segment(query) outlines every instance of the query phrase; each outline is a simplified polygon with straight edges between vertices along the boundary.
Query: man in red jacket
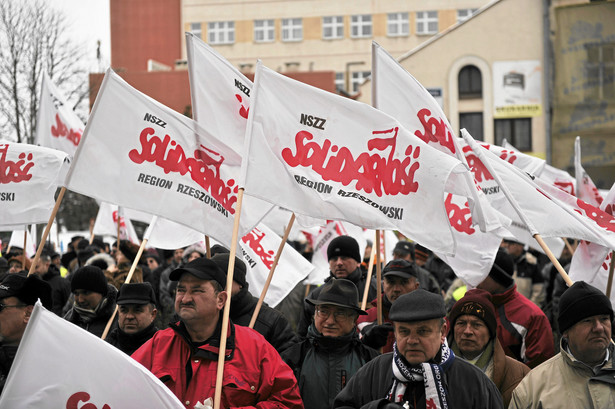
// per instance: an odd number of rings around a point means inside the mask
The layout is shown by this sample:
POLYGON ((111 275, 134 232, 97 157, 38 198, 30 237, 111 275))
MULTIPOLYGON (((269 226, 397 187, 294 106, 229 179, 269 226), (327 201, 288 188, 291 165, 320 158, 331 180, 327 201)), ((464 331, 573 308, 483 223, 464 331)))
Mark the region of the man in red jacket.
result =
MULTIPOLYGON (((179 322, 164 330, 158 332, 131 356, 141 363, 170 388, 173 393, 189 408, 200 408, 206 400, 215 396, 216 372, 222 322, 222 312, 228 295, 224 289, 226 285, 226 276, 216 263, 206 258, 199 258, 171 272, 170 279, 178 282, 174 308, 180 318, 179 322)), ((221 407, 296 408, 304 408, 293 372, 282 360, 276 350, 257 332, 246 327, 236 326, 229 322, 222 387, 221 407)))

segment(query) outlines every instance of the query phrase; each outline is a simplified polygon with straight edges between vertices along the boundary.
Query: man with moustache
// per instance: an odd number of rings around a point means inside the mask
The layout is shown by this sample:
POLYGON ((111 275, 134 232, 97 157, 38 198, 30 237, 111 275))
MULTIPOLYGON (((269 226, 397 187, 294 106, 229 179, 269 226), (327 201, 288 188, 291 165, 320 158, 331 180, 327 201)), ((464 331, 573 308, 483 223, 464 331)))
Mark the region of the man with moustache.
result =
POLYGON ((527 409, 569 408, 574 409, 611 408, 615 407, 615 387, 614 346, 611 340, 613 315, 611 301, 600 290, 580 280, 566 290, 561 297, 558 318, 559 330, 562 335, 560 343, 560 353, 533 369, 516 388, 513 392, 512 400, 509 408, 514 409, 520 408, 527 409))

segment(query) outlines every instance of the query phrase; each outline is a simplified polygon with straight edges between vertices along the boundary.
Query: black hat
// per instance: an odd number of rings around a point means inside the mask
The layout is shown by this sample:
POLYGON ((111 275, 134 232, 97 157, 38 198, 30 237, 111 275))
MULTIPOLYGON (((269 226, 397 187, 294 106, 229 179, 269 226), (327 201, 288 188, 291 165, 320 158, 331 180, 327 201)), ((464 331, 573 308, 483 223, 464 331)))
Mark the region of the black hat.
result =
POLYGON ((223 246, 218 244, 216 244, 210 248, 210 253, 212 257, 217 254, 231 253, 230 252, 230 250, 223 246))
POLYGON ((88 265, 80 268, 74 273, 71 282, 71 292, 81 289, 82 290, 87 290, 102 294, 104 296, 106 296, 108 291, 107 280, 101 268, 93 265, 88 265))
POLYGON ((514 276, 515 265, 514 260, 512 256, 502 249, 499 249, 496 255, 495 260, 489 273, 489 276, 495 281, 505 287, 510 287, 514 283, 513 274, 514 276))
POLYGON ((460 315, 472 315, 481 319, 487 327, 490 333, 491 339, 497 335, 497 324, 495 308, 492 303, 492 297, 490 293, 484 290, 478 289, 473 289, 466 292, 464 296, 455 303, 449 314, 449 320, 453 328, 457 319, 460 315))
POLYGON ((0 284, 0 299, 11 297, 16 297, 22 302, 27 305, 34 305, 39 298, 46 309, 51 309, 53 305, 51 293, 51 286, 36 275, 25 276, 20 274, 8 274, 0 284))
POLYGON ((140 248, 139 246, 133 243, 128 240, 120 240, 119 248, 121 252, 126 258, 130 260, 130 262, 134 262, 135 259, 138 252, 140 248))
POLYGON ((352 258, 359 263, 361 262, 361 256, 358 243, 355 239, 349 236, 343 235, 345 236, 339 236, 333 239, 329 244, 327 250, 327 256, 328 260, 339 256, 343 256, 352 258))
POLYGON ((317 305, 328 304, 355 310, 361 315, 367 315, 367 312, 359 308, 359 297, 357 288, 352 281, 345 279, 332 279, 323 285, 316 299, 312 298, 306 298, 307 302, 312 305, 317 305))
MULTIPOLYGON (((235 260, 233 276, 233 280, 245 288, 248 286, 246 279, 246 266, 244 262, 237 257, 235 257, 235 260)), ((230 253, 219 253, 210 258, 220 267, 220 269, 224 272, 225 276, 227 275, 230 256, 230 253)))
POLYGON ((396 276, 404 278, 418 277, 418 273, 414 264, 402 259, 395 259, 387 263, 382 272, 383 277, 392 276, 396 276))
POLYGON ((188 273, 198 278, 205 280, 212 280, 217 281, 224 289, 226 286, 226 275, 215 262, 210 259, 204 257, 200 257, 188 263, 182 267, 176 269, 171 272, 169 278, 173 281, 178 281, 184 273, 188 273))
POLYGON ((407 241, 403 240, 399 241, 398 241, 393 250, 393 254, 398 254, 402 256, 409 254, 411 255, 414 260, 414 248, 413 244, 407 241))
POLYGON ((513 237, 506 237, 502 239, 504 243, 517 244, 524 246, 525 246, 525 244, 519 241, 517 238, 513 237))
POLYGON ((119 292, 117 299, 117 305, 132 304, 138 304, 142 305, 151 303, 156 305, 156 300, 154 290, 149 282, 142 283, 126 283, 121 286, 119 292))
POLYGON ((599 290, 583 281, 577 281, 563 293, 560 299, 559 306, 558 322, 560 334, 562 334, 568 329, 583 319, 591 316, 609 314, 612 322, 614 315, 612 305, 608 297, 599 290))
POLYGON ((429 249, 423 246, 418 243, 415 243, 414 250, 414 254, 415 260, 426 262, 429 257, 432 253, 433 252, 429 249))
POLYGON ((405 322, 421 321, 444 317, 446 313, 445 305, 442 296, 427 291, 420 288, 416 290, 402 295, 395 300, 390 308, 389 317, 390 321, 405 322))

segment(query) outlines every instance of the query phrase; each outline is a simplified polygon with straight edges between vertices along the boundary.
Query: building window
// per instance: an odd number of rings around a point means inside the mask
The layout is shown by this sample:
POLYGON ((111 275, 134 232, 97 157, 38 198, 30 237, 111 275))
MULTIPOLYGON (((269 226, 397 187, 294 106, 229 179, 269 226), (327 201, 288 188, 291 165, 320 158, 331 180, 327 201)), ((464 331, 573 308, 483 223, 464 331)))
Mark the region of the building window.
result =
POLYGON ((335 84, 336 90, 341 91, 345 91, 345 80, 344 73, 342 72, 336 72, 335 80, 335 84))
POLYGON ((469 99, 482 98, 482 76, 480 70, 476 66, 468 65, 461 69, 458 76, 458 83, 459 99, 469 99))
POLYGON ((391 37, 402 36, 408 36, 409 32, 409 16, 407 12, 405 13, 391 13, 387 14, 387 35, 391 37))
POLYGON ((365 78, 366 79, 371 75, 371 71, 361 71, 357 72, 353 72, 351 78, 351 88, 353 93, 359 92, 358 91, 359 86, 364 82, 365 78))
POLYGON ((587 52, 587 59, 585 66, 587 80, 585 88, 585 99, 590 100, 615 99, 615 43, 590 43, 585 45, 587 52))
POLYGON ((372 36, 372 15, 352 15, 351 18, 351 38, 368 38, 372 36))
POLYGON ((190 23, 190 32, 194 34, 197 37, 202 39, 202 32, 201 23, 190 23))
POLYGON ((459 118, 459 125, 460 129, 466 129, 474 139, 482 141, 484 140, 483 127, 483 112, 472 112, 470 113, 460 113, 459 118))
POLYGON ((432 34, 436 34, 438 31, 438 11, 424 11, 422 12, 417 12, 416 17, 416 33, 420 35, 432 34))
POLYGON ((235 41, 235 27, 233 21, 224 21, 222 22, 212 22, 208 23, 208 42, 211 44, 233 44, 235 41))
POLYGON ((273 42, 275 36, 274 19, 268 19, 266 20, 254 20, 254 42, 273 42))
POLYGON ((298 41, 302 41, 303 34, 302 23, 302 18, 290 18, 288 19, 282 19, 282 41, 289 42, 298 41))
POLYGON ((504 139, 521 151, 532 151, 531 118, 513 118, 511 119, 495 119, 495 144, 502 146, 504 139))
POLYGON ((457 10, 457 23, 459 23, 464 21, 471 17, 477 10, 476 8, 472 9, 461 9, 457 10))
POLYGON ((342 16, 327 16, 323 18, 322 22, 323 26, 323 39, 342 39, 344 36, 344 25, 342 16))

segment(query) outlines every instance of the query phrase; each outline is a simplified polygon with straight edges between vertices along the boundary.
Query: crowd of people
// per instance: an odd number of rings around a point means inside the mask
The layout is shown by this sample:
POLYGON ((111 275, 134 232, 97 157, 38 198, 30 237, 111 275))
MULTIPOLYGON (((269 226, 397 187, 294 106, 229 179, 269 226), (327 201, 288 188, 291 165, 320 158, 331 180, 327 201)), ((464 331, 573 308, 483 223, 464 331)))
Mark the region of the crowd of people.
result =
MULTIPOLYGON (((252 329, 248 328, 259 299, 250 292, 245 263, 236 257, 230 294, 226 292, 230 252, 219 244, 210 248, 210 258, 199 245, 173 250, 149 249, 138 262, 130 282, 125 282, 140 247, 123 239, 110 246, 97 238, 89 241, 77 235, 63 255, 46 246, 29 276, 32 263, 17 247, 0 257, 0 391, 4 386, 34 305, 39 298, 45 308, 108 342, 137 361, 159 378, 187 408, 201 408, 214 393, 217 382, 222 382, 221 407, 390 409, 397 408, 615 408, 615 354, 612 336, 613 308, 607 295, 581 280, 568 288, 546 258, 512 239, 504 240, 487 277, 475 288, 468 288, 441 259, 417 243, 402 240, 393 247, 392 260, 382 266, 382 283, 367 275, 369 247, 363 255, 355 238, 339 235, 327 247, 330 275, 322 285, 310 290, 299 284, 276 309, 263 304, 252 329), (230 310, 222 380, 215 378, 221 345, 224 305, 230 296, 230 310), (361 309, 362 294, 367 294, 369 305, 361 309), (111 320, 117 305, 117 317, 111 320)), ((569 265, 575 243, 571 240, 559 259, 562 265, 569 265)))

